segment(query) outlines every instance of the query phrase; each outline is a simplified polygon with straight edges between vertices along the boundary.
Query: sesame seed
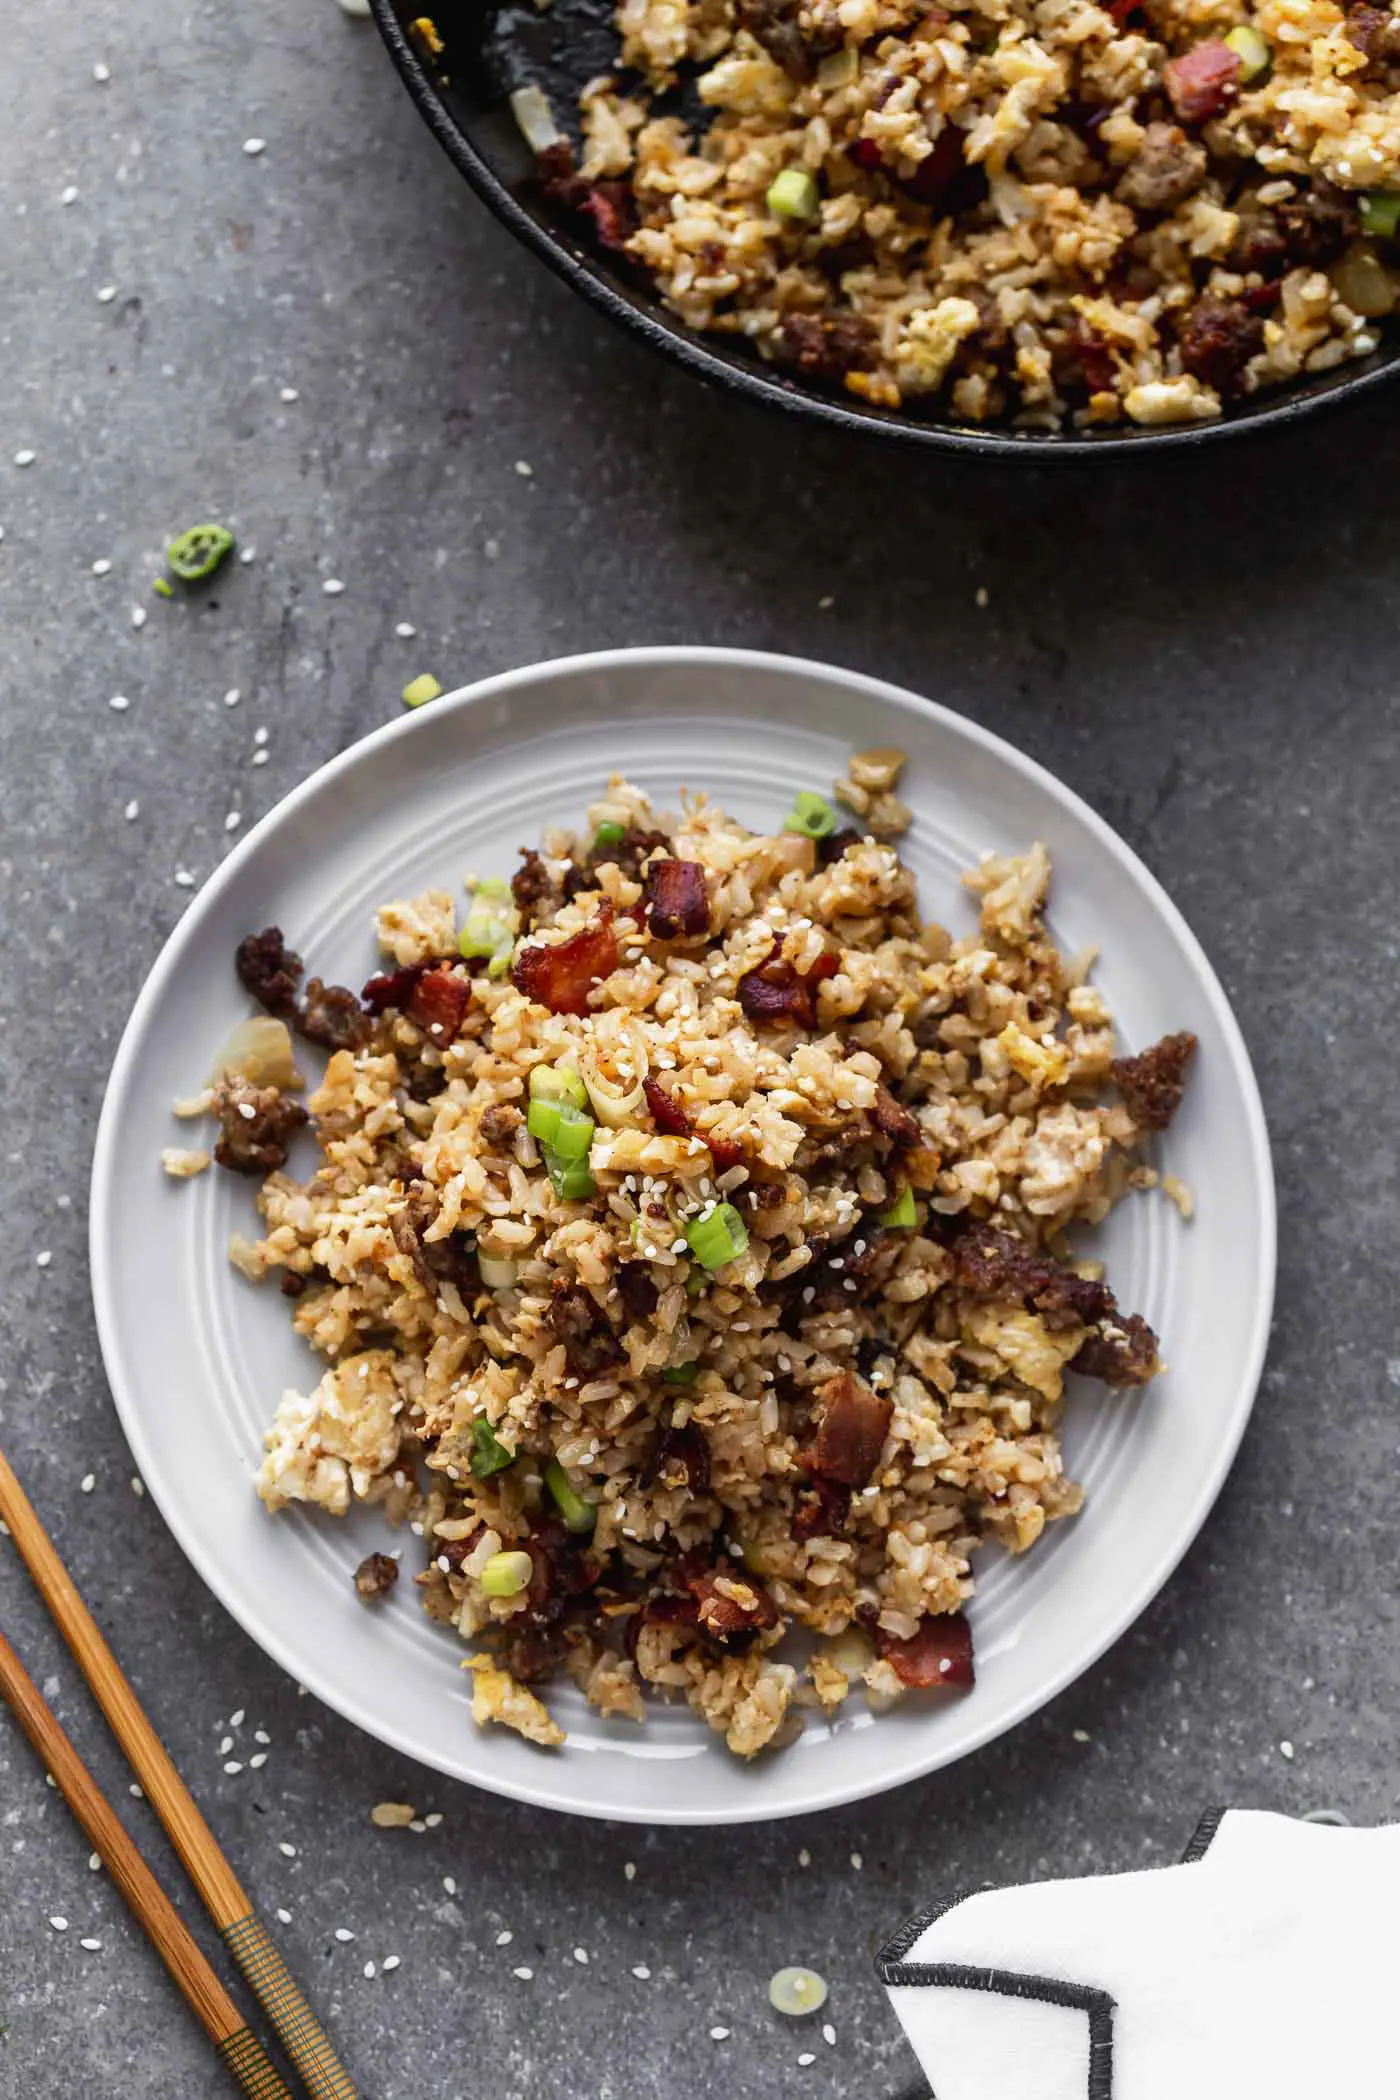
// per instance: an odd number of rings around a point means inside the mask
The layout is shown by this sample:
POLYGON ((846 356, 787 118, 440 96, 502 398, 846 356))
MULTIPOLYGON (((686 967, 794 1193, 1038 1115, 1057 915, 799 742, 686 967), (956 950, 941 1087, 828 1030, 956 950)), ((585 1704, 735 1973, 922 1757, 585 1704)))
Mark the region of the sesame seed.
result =
POLYGON ((257 749, 252 756, 252 764, 256 766, 261 766, 267 763, 269 754, 265 749, 257 749))
POLYGON ((285 1858, 292 1859, 297 1857, 297 1848, 287 1841, 280 1841, 278 1849, 285 1858))
POLYGON ((709 2031, 711 2039, 717 2042, 723 2042, 730 2038, 731 2030, 722 2026, 714 2026, 709 2031))
POLYGON ((261 725, 254 731, 254 745, 260 748, 268 743, 269 731, 265 725, 261 725))
POLYGON ((68 1931, 68 1919, 60 1914, 56 1914, 49 1917, 48 1922, 51 1928, 58 1933, 62 1933, 68 1931))
POLYGON ((515 472, 523 478, 533 478, 534 468, 527 462, 523 460, 516 460, 515 465, 515 472))
POLYGON ((243 1724, 246 1717, 246 1710, 240 1707, 233 1712, 230 1716, 229 1724, 232 1729, 239 1729, 243 1724))
POLYGON ((377 1973, 375 1963, 371 1960, 364 1963, 363 1974, 367 1980, 373 1980, 377 1973))
POLYGON ((797 2064, 801 2067, 810 2067, 815 2061, 815 2055, 810 2052, 804 2052, 799 2054, 796 2060, 797 2064))
POLYGON ((829 2046, 835 2046, 837 2037, 834 2025, 828 2022, 824 2024, 821 2031, 823 2039, 829 2046))
POLYGON ((107 285, 97 289, 96 296, 99 303, 110 303, 116 298, 116 287, 112 285, 107 285))
POLYGON ((80 1947, 87 1951, 100 1951, 102 1942, 97 1938, 85 1937, 79 1941, 80 1947))
POLYGON ((583 1966, 587 1966, 589 1962, 589 1956, 586 1950, 581 1947, 576 1947, 573 1951, 573 1957, 576 1963, 583 1966))
POLYGON ((863 1857, 859 1851, 852 1851, 850 1855, 850 1863, 853 1870, 858 1872, 862 1870, 863 1866, 863 1857))
POLYGON ((148 616, 145 608, 139 605, 131 608, 130 618, 132 629, 139 631, 144 628, 148 616))
POLYGON ((101 1871, 102 1863, 100 1856, 96 1851, 89 1855, 88 1862, 89 1871, 101 1871))
POLYGON ((264 1750, 253 1754, 248 1760, 249 1768, 254 1770, 261 1769, 267 1763, 267 1754, 264 1750))
POLYGON ((457 1885, 455 1879, 451 1875, 443 1876, 443 1887, 448 1896, 455 1896, 457 1893, 457 1885))
POLYGON ((290 1924, 292 1921, 292 1914, 287 1909, 279 1907, 275 1913, 277 1920, 283 1924, 290 1924))
POLYGON ((381 1966, 383 1972, 387 1974, 397 1969, 401 1964, 401 1958, 395 1954, 391 1954, 383 1959, 381 1966))
POLYGON ((100 558, 91 564, 91 573, 98 578, 110 574, 112 567, 110 559, 100 558))
POLYGON ((225 816, 224 827, 227 832, 232 832, 238 829, 242 820, 241 813, 237 811, 231 811, 225 816))
POLYGON ((144 1497, 145 1492, 144 1483, 138 1475, 132 1475, 130 1485, 133 1494, 140 1498, 144 1497))
POLYGON ((254 1731, 254 1740, 261 1745, 265 1746, 270 1744, 272 1740, 269 1734, 264 1730, 260 1728, 254 1731))
POLYGON ((1091 1742, 1092 1738, 1088 1731, 1081 1729, 1077 1729, 1072 1732, 1072 1738, 1076 1743, 1087 1744, 1091 1742))
POLYGON ((644 1964, 633 1965, 632 1973, 635 1978, 642 1981, 650 1980, 652 1972, 650 1968, 644 1964))
POLYGON ((1284 1740, 1279 1743, 1279 1751, 1286 1761, 1292 1761, 1295 1755, 1294 1746, 1291 1741, 1284 1740))
POLYGON ((495 1943, 499 1947, 508 1946, 513 1940, 514 1936, 512 1930, 504 1929, 497 1934, 495 1943))
POLYGON ((236 1760, 227 1760, 222 1767, 225 1775, 236 1776, 244 1770, 243 1762, 236 1760))
POLYGON ((231 688, 226 691, 223 697, 223 704, 230 708, 237 706, 241 698, 241 690, 237 688, 231 688))
POLYGON ((256 558, 256 548, 252 546, 246 546, 240 552, 238 558, 241 564, 250 565, 256 558))
POLYGON ((80 1491, 85 1494, 93 1493, 96 1483, 94 1474, 89 1473, 82 1477, 80 1484, 80 1491))
POLYGON ((443 1816, 441 1812, 432 1812, 424 1819, 427 1829, 433 1829, 439 1827, 443 1821, 443 1816))
POLYGON ((403 620, 395 625, 395 634, 400 638, 406 639, 415 637, 418 629, 411 623, 403 620))
POLYGON ((52 1261, 52 1254, 50 1250, 41 1250, 36 1256, 36 1265, 41 1268, 46 1268, 50 1266, 52 1261))
POLYGON ((128 697, 118 694, 109 698, 108 705, 112 711, 121 713, 129 710, 130 702, 128 697))
POLYGON ((285 386, 279 390, 279 397, 283 403, 295 403, 299 398, 299 392, 295 387, 285 386))
POLYGON ((332 577, 324 580, 322 584, 323 594, 327 596, 336 596, 342 594, 345 589, 345 583, 340 579, 332 577))
POLYGON ((520 1980, 525 1981, 533 1980, 533 1969, 527 1966, 521 1966, 513 1969, 512 1974, 520 1980))
POLYGON ((243 142, 243 152, 250 157, 257 157, 265 151, 267 141, 256 137, 250 137, 243 142))
POLYGON ((224 1757, 231 1752, 234 1746, 234 1740, 232 1736, 226 1734, 222 1739, 219 1746, 219 1754, 224 1757))
POLYGON ((798 1858, 798 1863, 801 1868, 805 1869, 810 1867, 811 1863, 811 1855, 809 1850, 804 1847, 799 1851, 798 1858))
POLYGON ((193 888, 195 884, 195 876, 185 869, 177 869, 173 878, 176 885, 185 888, 193 888))
POLYGON ((99 84, 104 84, 110 80, 111 76, 109 67, 103 61, 97 61, 93 67, 93 80, 99 84))
POLYGON ((624 1875, 626 1880, 630 1882, 635 1879, 637 1869, 634 1862, 628 1861, 624 1863, 624 1875))
POLYGON ((70 206, 77 201, 80 194, 76 186, 69 185, 60 193, 60 203, 64 206, 70 206))
POLYGON ((37 455, 32 449, 25 448, 17 451, 14 455, 14 463, 16 467, 26 468, 34 463, 37 455))
POLYGON ((353 1931, 342 1927, 335 1930, 334 1935, 335 1939, 343 1944, 353 1942, 356 1936, 353 1931))

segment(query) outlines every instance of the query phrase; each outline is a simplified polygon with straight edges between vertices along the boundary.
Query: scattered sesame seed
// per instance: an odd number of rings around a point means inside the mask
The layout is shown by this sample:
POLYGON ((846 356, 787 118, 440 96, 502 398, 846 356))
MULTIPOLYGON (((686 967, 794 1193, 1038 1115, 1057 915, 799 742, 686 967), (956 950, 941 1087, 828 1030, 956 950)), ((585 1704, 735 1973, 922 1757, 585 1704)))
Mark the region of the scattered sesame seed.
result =
POLYGON ((229 1724, 230 1728, 237 1729, 243 1725, 246 1715, 246 1710, 240 1707, 230 1715, 229 1724))
POLYGON ((387 1974, 397 1969, 401 1964, 401 1958, 395 1954, 391 1954, 383 1959, 381 1966, 383 1973, 387 1974))
POLYGON ((93 1492, 96 1484, 94 1473, 87 1473, 80 1482, 80 1491, 85 1494, 93 1492))
POLYGON ((32 449, 25 448, 17 451, 14 455, 14 463, 17 467, 25 468, 33 464, 37 455, 32 449))
POLYGON ((833 595, 827 594, 819 598, 817 602, 817 609, 826 611, 832 608, 835 603, 835 599, 833 595))
POLYGON ((454 1877, 448 1875, 443 1877, 442 1883, 444 1890, 448 1896, 455 1896, 457 1892, 457 1885, 454 1877))
POLYGON ((377 1973, 375 1963, 371 1960, 364 1963, 363 1974, 367 1980, 373 1980, 377 1973))
POLYGON ((250 137, 243 142, 243 152, 250 157, 257 157, 265 151, 267 141, 256 137, 250 137))
POLYGON ((400 638, 406 639, 415 637, 417 633, 416 627, 411 623, 404 621, 396 624, 394 632, 400 638))
POLYGON ((850 1863, 853 1870, 858 1872, 862 1870, 863 1866, 863 1857, 859 1851, 852 1851, 850 1855, 850 1863))
POLYGON ((250 565, 256 558, 256 549, 252 546, 246 546, 240 552, 238 558, 241 564, 250 565))
POLYGON ((290 1924, 292 1921, 292 1914, 287 1909, 279 1907, 276 1911, 275 1915, 278 1921, 283 1924, 290 1924))
POLYGON ((409 1821, 407 1826, 411 1833, 420 1835, 425 1833, 427 1828, 426 1822, 415 1817, 409 1821))
POLYGON ((278 1849, 285 1858, 292 1859, 297 1857, 297 1850, 294 1845, 286 1841, 280 1841, 278 1849))
POLYGON ((103 61, 97 61, 93 67, 93 78, 96 83, 104 84, 110 80, 111 76, 109 67, 103 61))
POLYGON ((263 748, 258 748, 252 755, 252 764, 256 766, 265 765, 268 761, 268 752, 263 748))
POLYGON ((102 1942, 96 1938, 86 1937, 79 1941, 80 1947, 87 1951, 100 1951, 102 1942))
POLYGON ((523 460, 516 460, 515 465, 515 472, 523 478, 533 478, 534 468, 527 462, 523 460))
POLYGON ((235 687, 227 690, 223 697, 223 704, 230 708, 237 706, 241 699, 241 689, 235 687))
POLYGON ((259 725, 254 732, 254 743, 258 748, 267 744, 269 737, 269 731, 265 725, 259 725))
POLYGON ((810 2067, 815 2061, 815 2055, 810 2052, 804 2052, 799 2054, 796 2060, 797 2064, 801 2067, 810 2067))
POLYGON ((280 389, 280 399, 285 403, 294 403, 300 398, 298 389, 290 386, 285 386, 280 389))
POLYGON ((512 1943, 514 1936, 512 1931, 508 1929, 503 1929, 496 1936, 496 1945, 502 1948, 512 1943))
POLYGON ((243 1762, 236 1760, 227 1760, 223 1766, 223 1770, 226 1775, 235 1776, 241 1773, 244 1769, 243 1762))
POLYGON ((340 579, 332 577, 324 580, 322 584, 323 595, 336 596, 343 593, 345 589, 345 583, 340 579))
POLYGON ((41 1250, 36 1256, 36 1265, 41 1268, 46 1268, 50 1266, 52 1261, 52 1254, 50 1250, 41 1250))
POLYGON ((116 712, 126 712, 129 708, 130 702, 128 697, 120 694, 111 697, 108 702, 109 708, 116 712))
POLYGON ((54 1914, 48 1920, 49 1925, 55 1932, 62 1933, 68 1930, 68 1918, 58 1914, 54 1914))
POLYGON ((260 1728, 254 1731, 254 1740, 261 1745, 267 1746, 271 1744, 272 1739, 268 1733, 263 1729, 260 1728))
POLYGON ((527 1966, 521 1966, 513 1969, 512 1974, 520 1980, 525 1981, 533 1980, 533 1969, 527 1966))
POLYGON ((635 1978, 642 1981, 650 1980, 652 1973, 651 1969, 645 1964, 638 1964, 633 1966, 632 1973, 635 1978))
POLYGON ((985 609, 989 602, 989 594, 986 586, 979 586, 975 593, 975 603, 979 609, 985 609))
POLYGON ((576 1963, 583 1966, 587 1966, 589 1962, 589 1956, 586 1950, 581 1947, 576 1947, 573 1951, 573 1957, 576 1963))
POLYGON ((1284 1740, 1279 1743, 1279 1751, 1285 1760, 1292 1761, 1295 1755, 1294 1745, 1288 1740, 1284 1740))
POLYGON ((131 608, 130 620, 132 628, 137 631, 142 630, 147 622, 147 613, 145 608, 138 605, 131 608))
POLYGON ((723 2042, 730 2038, 731 2030, 722 2026, 714 2026, 709 2031, 711 2039, 717 2042, 723 2042))
POLYGON ((443 1821, 443 1816, 441 1812, 433 1812, 426 1816, 424 1820, 427 1828, 432 1829, 439 1827, 443 1821))
POLYGON ((248 1760, 249 1768, 254 1770, 261 1769, 267 1763, 267 1753, 262 1750, 253 1754, 248 1760))
POLYGON ((193 888, 195 884, 195 876, 185 869, 177 869, 173 878, 176 885, 185 888, 193 888))
POLYGON ((238 829, 242 821, 241 813, 235 810, 227 813, 224 822, 224 827, 227 832, 232 832, 238 829))
POLYGON ((76 186, 69 185, 60 193, 60 203, 64 206, 70 206, 77 201, 80 193, 76 186))
POLYGON ((1092 1738, 1088 1731, 1081 1729, 1077 1729, 1073 1731, 1073 1739, 1076 1743, 1085 1744, 1091 1743, 1092 1738))
MULTIPOLYGON (((145 1492, 144 1483, 139 1475, 132 1475, 130 1485, 133 1494, 139 1498, 144 1497, 145 1492)), ((128 808, 133 809, 134 805, 128 808)))
POLYGON ((624 1863, 624 1875, 626 1880, 630 1882, 635 1879, 637 1869, 634 1862, 628 1861, 624 1863))
POLYGON ((821 2031, 824 2042, 831 2046, 835 2046, 837 2038, 834 2026, 829 2022, 824 2024, 821 2031))
POLYGON ((91 564, 91 573, 97 577, 102 577, 110 573, 112 568, 112 562, 106 558, 99 558, 91 564))
POLYGON ((115 299, 117 287, 110 285, 106 285, 97 289, 96 296, 99 303, 110 303, 115 299))
POLYGON ((353 1942, 356 1936, 353 1931, 343 1927, 335 1929, 334 1938, 341 1943, 348 1943, 353 1942))
POLYGON ((97 1852, 93 1852, 89 1855, 88 1862, 89 1871, 101 1871, 102 1863, 100 1856, 97 1852))
POLYGON ((811 1866, 811 1855, 809 1850, 804 1847, 799 1851, 798 1858, 798 1863, 801 1868, 805 1869, 811 1866))

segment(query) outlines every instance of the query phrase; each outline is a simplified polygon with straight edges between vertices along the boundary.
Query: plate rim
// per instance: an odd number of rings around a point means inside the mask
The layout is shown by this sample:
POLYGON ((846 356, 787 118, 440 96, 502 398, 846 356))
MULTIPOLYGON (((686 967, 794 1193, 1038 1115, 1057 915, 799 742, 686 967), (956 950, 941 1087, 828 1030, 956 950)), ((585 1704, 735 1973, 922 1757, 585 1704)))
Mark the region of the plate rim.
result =
POLYGON ((1172 1533, 1171 1542, 1047 1681, 1029 1688, 995 1719, 974 1727, 950 1754, 937 1750, 856 1782, 814 1787, 799 1801, 743 1803, 721 1814, 677 1804, 599 1807, 567 1777, 564 1760, 542 1762, 538 1784, 456 1770, 351 1692, 328 1688, 317 1657, 301 1658, 277 1625, 229 1596, 205 1554, 199 1527, 160 1482, 160 1459, 115 1368, 121 1361, 114 1288, 105 1257, 120 1127, 116 1102, 131 1077, 149 1015, 158 1005, 201 921, 268 835, 341 774, 389 744, 421 732, 423 716, 415 710, 381 724, 311 771, 253 825, 218 866, 168 933, 127 1017, 103 1090, 89 1182, 88 1253, 94 1313, 106 1383, 136 1467, 159 1513, 202 1582, 248 1637, 296 1681, 373 1740, 445 1776, 522 1804, 597 1820, 674 1827, 728 1827, 817 1813, 892 1791, 982 1750, 1054 1701, 1119 1641, 1164 1588, 1191 1548, 1229 1476, 1258 1396, 1270 1336, 1277 1283, 1277 1199, 1267 1121, 1243 1030, 1203 946, 1164 886, 1132 847, 1082 796, 1037 760, 966 714, 896 684, 834 663, 782 653, 701 643, 610 648, 547 658, 455 688, 432 703, 431 715, 462 714, 545 677, 561 681, 626 665, 715 665, 811 678, 927 715, 1039 787, 1083 824, 1140 885, 1189 962, 1225 1043, 1243 1107, 1247 1144, 1258 1186, 1257 1293, 1239 1393, 1207 1474, 1172 1533))

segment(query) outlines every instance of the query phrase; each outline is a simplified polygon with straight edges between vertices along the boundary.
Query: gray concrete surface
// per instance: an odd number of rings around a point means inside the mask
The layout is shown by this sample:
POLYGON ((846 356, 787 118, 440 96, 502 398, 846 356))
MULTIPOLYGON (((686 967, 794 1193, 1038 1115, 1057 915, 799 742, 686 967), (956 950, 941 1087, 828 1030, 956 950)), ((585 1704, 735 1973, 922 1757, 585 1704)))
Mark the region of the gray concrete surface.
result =
MULTIPOLYGON (((879 2097, 910 2071, 869 1965, 871 1946, 931 1889, 990 1878, 1168 1860, 1208 1801, 1395 1812, 1397 1387, 1396 791, 1400 791, 1400 604, 1392 504, 1400 395, 1271 442, 1131 467, 1010 471, 870 450, 712 396, 611 331, 513 246, 461 188, 416 121, 370 30, 334 7, 43 1, 10 36, 0 81, 0 842, 4 876, 0 1435, 258 1903, 291 1912, 285 1943, 375 2100, 879 2097), (429 668, 449 683, 567 649, 699 638, 814 652, 927 689, 1019 742, 1082 790, 1163 876, 1213 954, 1256 1055, 1277 1146, 1283 1285, 1270 1371, 1241 1460, 1201 1543, 1132 1636, 1049 1711, 973 1762, 874 1804, 764 1832, 679 1835, 569 1826, 409 1770, 286 1682, 201 1590, 149 1502, 138 1501, 97 1358, 84 1265, 85 1180, 103 1077, 130 1001, 189 892, 227 848, 226 812, 251 817, 394 708, 404 678, 429 668), (230 518, 257 553, 196 604, 160 605, 148 586, 166 532, 207 511, 230 518), (769 2016, 763 1981, 793 1959, 831 1976, 834 2047, 769 2016), (263 1770, 223 1776, 219 1727, 239 1708, 274 1740, 263 1770), (388 1794, 444 1816, 423 1838, 372 1832, 366 1810, 388 1794), (402 1967, 369 1983, 361 1965, 394 1951, 402 1967)), ((13 1729, 0 1727, 0 2094, 178 2099, 224 2090, 203 2042, 13 1729)), ((0 1557, 0 1619, 159 1861, 169 1860, 20 1568, 0 1557)))

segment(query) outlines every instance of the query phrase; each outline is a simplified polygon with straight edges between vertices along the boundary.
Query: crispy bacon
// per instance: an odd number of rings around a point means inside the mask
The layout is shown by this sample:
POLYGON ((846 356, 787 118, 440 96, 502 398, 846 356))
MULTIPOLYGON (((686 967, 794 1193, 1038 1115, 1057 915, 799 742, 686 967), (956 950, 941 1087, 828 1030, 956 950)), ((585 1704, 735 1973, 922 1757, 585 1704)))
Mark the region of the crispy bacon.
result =
POLYGON ((899 1145, 910 1145, 918 1142, 922 1134, 920 1125, 912 1113, 900 1103, 886 1087, 882 1085, 877 1088, 875 1104, 869 1113, 879 1131, 899 1145))
POLYGON ((923 1616, 914 1635, 905 1639, 894 1639, 877 1626, 873 1632, 880 1657, 891 1663, 902 1683, 911 1688, 944 1687, 954 1689, 971 1689, 975 1680, 971 1627, 964 1613, 955 1613, 923 1616))
POLYGON ((406 1011, 409 1017, 440 1045, 454 1040, 459 1032, 471 999, 471 980, 457 975, 451 967, 439 967, 422 974, 410 994, 406 1011))
POLYGON ((1154 1376, 1158 1366, 1158 1344, 1156 1334, 1139 1315, 1114 1315, 1087 1337, 1069 1366, 1079 1374, 1096 1378, 1114 1387, 1134 1387, 1144 1385, 1154 1376))
POLYGON ((1019 1300, 1027 1310, 1040 1314, 1051 1328, 1094 1322, 1117 1309, 1113 1293, 1102 1280, 1082 1277, 1022 1241, 987 1224, 977 1222, 956 1239, 954 1281, 960 1288, 986 1297, 1019 1300))
POLYGON ((710 1462, 708 1445, 700 1428, 693 1422, 682 1425, 668 1425, 659 1438, 652 1458, 652 1474, 663 1487, 687 1486, 692 1495, 703 1496, 708 1492, 710 1481, 710 1462))
POLYGON ((1181 56, 1170 61, 1163 70, 1163 86, 1179 120, 1185 123, 1200 123, 1221 114, 1236 98, 1242 65, 1240 57, 1222 40, 1210 40, 1198 44, 1181 56))
POLYGON ((742 1146, 730 1140, 698 1132, 694 1120, 686 1109, 655 1080, 647 1077, 642 1084, 648 1108, 659 1132, 672 1136, 690 1136, 699 1134, 710 1149, 717 1170, 723 1172, 743 1162, 747 1156, 742 1146))
POLYGON ((891 1398, 875 1393, 861 1378, 849 1371, 841 1371, 825 1381, 818 1393, 820 1408, 815 1440, 807 1458, 811 1472, 818 1478, 852 1490, 866 1487, 879 1461, 894 1410, 891 1398))
POLYGON ((297 988, 304 967, 300 956, 288 948, 279 927, 271 926, 246 937, 239 943, 235 957, 237 975, 246 990, 269 1013, 279 1018, 290 1019, 296 1014, 297 988))
POLYGON ((619 957, 618 943, 612 928, 612 905, 605 899, 595 920, 563 941, 551 944, 529 943, 518 950, 511 977, 521 994, 554 1012, 582 1015, 588 1011, 588 995, 593 986, 617 968, 619 957))
POLYGON ((775 939, 766 960, 740 977, 737 988, 741 1006, 748 1019, 759 1021, 794 1019, 800 1026, 810 1029, 816 1024, 816 987, 839 970, 839 958, 832 950, 823 950, 807 972, 799 973, 793 964, 781 957, 781 940, 775 939))
POLYGON ((758 1632, 777 1624, 778 1611, 767 1591, 738 1572, 721 1567, 710 1571, 694 1580, 690 1586, 698 1607, 699 1627, 720 1645, 731 1649, 747 1646, 758 1632))
POLYGON ((532 1574, 527 1596, 528 1619, 536 1628, 555 1624, 565 1614, 571 1601, 594 1588, 601 1570, 597 1562, 583 1553, 559 1520, 545 1517, 535 1524, 524 1544, 532 1560, 532 1574))
POLYGON ((1181 1103, 1188 1068, 1197 1046, 1197 1037, 1188 1031, 1165 1037, 1136 1056, 1114 1060, 1110 1072, 1136 1125, 1143 1130, 1159 1131, 1168 1127, 1181 1103))
POLYGON ((571 1285, 559 1276, 554 1283, 551 1301, 544 1315, 545 1324, 557 1340, 563 1341, 570 1372, 581 1379, 595 1377, 621 1360, 622 1352, 615 1335, 586 1288, 580 1284, 571 1285))
POLYGON ((709 927, 709 904, 703 868, 696 862, 672 858, 651 861, 645 876, 644 897, 650 931, 656 939, 671 940, 681 936, 696 936, 706 933, 709 927))
POLYGON ((377 1016, 390 1009, 406 1011, 413 991, 425 973, 440 966, 440 960, 429 959, 370 977, 361 990, 361 1001, 370 1013, 377 1016))
POLYGON ((799 1542, 805 1542, 815 1537, 836 1537, 841 1535, 849 1519, 851 1500, 851 1490, 838 1484, 818 1478, 801 1491, 792 1520, 792 1535, 799 1542))

